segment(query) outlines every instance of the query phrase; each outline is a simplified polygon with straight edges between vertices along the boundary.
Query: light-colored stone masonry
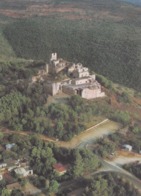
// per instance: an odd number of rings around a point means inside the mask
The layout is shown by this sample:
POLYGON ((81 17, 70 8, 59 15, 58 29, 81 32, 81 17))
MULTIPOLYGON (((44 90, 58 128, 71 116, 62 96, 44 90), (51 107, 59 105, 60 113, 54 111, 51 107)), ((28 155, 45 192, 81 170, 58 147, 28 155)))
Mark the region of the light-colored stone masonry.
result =
POLYGON ((52 74, 57 74, 63 70, 65 69, 69 78, 68 80, 64 80, 57 82, 53 81, 48 81, 46 85, 49 94, 53 96, 57 94, 57 93, 61 91, 64 93, 71 95, 79 95, 83 98, 88 99, 92 99, 105 96, 105 94, 101 89, 101 85, 96 80, 96 76, 94 75, 90 75, 89 69, 81 64, 80 63, 74 64, 57 57, 57 53, 51 53, 50 63, 45 65, 45 70, 43 70, 39 71, 38 75, 33 77, 32 80, 33 83, 37 81, 43 81, 47 79, 45 79, 45 75, 52 74))

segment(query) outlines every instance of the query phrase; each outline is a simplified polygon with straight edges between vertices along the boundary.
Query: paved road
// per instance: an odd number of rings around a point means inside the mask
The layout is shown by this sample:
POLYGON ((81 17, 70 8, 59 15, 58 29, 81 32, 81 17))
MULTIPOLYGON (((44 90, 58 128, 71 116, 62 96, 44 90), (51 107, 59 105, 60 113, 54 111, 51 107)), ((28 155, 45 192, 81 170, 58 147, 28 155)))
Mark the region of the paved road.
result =
MULTIPOLYGON (((102 135, 114 133, 115 131, 119 129, 120 125, 119 124, 112 121, 106 119, 101 123, 98 125, 94 126, 87 130, 83 132, 76 136, 74 136, 72 140, 67 142, 59 141, 57 141, 54 139, 46 137, 47 136, 39 135, 39 136, 42 140, 56 143, 58 146, 66 148, 79 148, 83 146, 86 146, 92 140, 99 138, 104 136, 102 135)), ((103 164, 103 168, 97 172, 107 172, 111 171, 116 172, 122 176, 127 180, 133 184, 137 189, 141 191, 141 181, 133 175, 115 164, 101 159, 101 160, 103 164)), ((3 132, 7 134, 8 133, 14 133, 19 134, 24 136, 32 134, 30 132, 26 132, 18 131, 20 132, 12 131, 7 129, 3 129, 3 132)))
POLYGON ((140 180, 132 174, 122 168, 118 166, 114 163, 109 162, 104 160, 100 158, 101 161, 103 166, 99 171, 95 172, 96 175, 96 173, 105 172, 117 172, 118 174, 119 175, 125 179, 130 183, 136 188, 138 189, 141 194, 141 180, 140 180))
MULTIPOLYGON (((97 171, 93 173, 91 173, 91 176, 93 176, 100 173, 107 172, 112 172, 117 173, 118 176, 121 177, 131 184, 141 193, 141 181, 136 177, 127 171, 123 169, 115 164, 109 163, 109 162, 104 160, 99 157, 99 158, 101 161, 103 166, 97 171)), ((76 189, 77 191, 77 188, 82 186, 82 184, 85 185, 85 179, 83 183, 82 181, 82 178, 79 178, 75 180, 72 180, 65 182, 61 184, 61 190, 66 190, 71 189, 69 190, 74 190, 76 189)))

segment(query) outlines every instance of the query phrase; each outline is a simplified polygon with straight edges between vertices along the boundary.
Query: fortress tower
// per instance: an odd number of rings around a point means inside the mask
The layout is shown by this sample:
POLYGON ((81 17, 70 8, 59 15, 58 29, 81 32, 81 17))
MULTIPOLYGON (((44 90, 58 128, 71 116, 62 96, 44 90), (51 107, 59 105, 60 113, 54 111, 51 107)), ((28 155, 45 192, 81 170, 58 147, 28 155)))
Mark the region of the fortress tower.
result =
POLYGON ((56 61, 57 59, 57 53, 53 53, 52 52, 50 61, 56 61))

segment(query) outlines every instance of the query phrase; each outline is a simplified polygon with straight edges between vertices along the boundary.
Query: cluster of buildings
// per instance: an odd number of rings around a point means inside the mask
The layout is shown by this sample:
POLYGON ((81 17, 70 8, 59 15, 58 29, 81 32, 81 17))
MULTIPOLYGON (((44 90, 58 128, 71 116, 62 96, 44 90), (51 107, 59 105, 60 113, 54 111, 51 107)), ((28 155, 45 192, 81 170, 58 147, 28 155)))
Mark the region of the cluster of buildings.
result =
POLYGON ((37 76, 32 77, 32 83, 39 81, 46 81, 46 86, 48 93, 52 95, 53 96, 60 92, 62 92, 69 95, 79 95, 83 98, 88 99, 92 99, 105 96, 105 94, 102 90, 102 88, 100 84, 96 79, 96 78, 95 74, 91 75, 88 68, 83 66, 81 63, 77 63, 77 64, 69 62, 57 57, 57 53, 52 53, 51 57, 50 62, 49 64, 46 64, 46 69, 41 70, 39 71, 37 76), (66 73, 67 77, 66 79, 60 81, 50 80, 49 80, 47 76, 50 75, 56 75, 63 70, 66 73))
MULTIPOLYGON (((0 163, 0 181, 4 180, 6 183, 7 184, 6 187, 9 191, 11 191, 15 188, 20 187, 20 185, 17 181, 15 177, 16 175, 19 178, 25 178, 29 176, 33 175, 33 170, 30 168, 28 160, 22 159, 23 160, 18 159, 16 160, 12 159, 8 159, 3 162, 0 163)), ((16 143, 6 144, 5 148, 7 151, 12 150, 12 148, 17 144, 14 144, 16 143)))
MULTIPOLYGON (((13 159, 9 158, 9 159, 4 160, 4 162, 0 162, 0 181, 4 180, 6 183, 6 187, 9 191, 10 192, 14 189, 19 189, 23 191, 21 192, 28 193, 31 195, 33 194, 41 193, 41 190, 36 187, 30 183, 28 183, 28 186, 23 190, 22 186, 21 185, 18 181, 17 179, 20 178, 26 178, 34 175, 33 170, 30 166, 29 163, 30 162, 26 159, 13 159)), ((54 171, 60 176, 65 174, 67 171, 69 167, 69 165, 64 165, 61 163, 55 163, 53 166, 54 171)), ((17 144, 13 143, 9 143, 5 145, 5 150, 8 151, 12 151, 12 148, 17 144)))
POLYGON ((26 177, 30 175, 33 175, 33 171, 34 170, 30 169, 28 161, 22 160, 8 160, 3 163, 0 163, 0 180, 2 180, 5 176, 9 175, 10 176, 12 171, 13 172, 14 172, 16 176, 23 178, 21 177, 26 177))

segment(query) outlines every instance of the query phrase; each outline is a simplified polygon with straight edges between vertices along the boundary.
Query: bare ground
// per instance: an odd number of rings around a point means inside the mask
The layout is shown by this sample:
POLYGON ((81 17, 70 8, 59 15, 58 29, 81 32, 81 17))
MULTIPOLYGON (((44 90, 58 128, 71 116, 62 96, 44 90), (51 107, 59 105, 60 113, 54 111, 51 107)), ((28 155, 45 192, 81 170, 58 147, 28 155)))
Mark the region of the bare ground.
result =
POLYGON ((23 7, 21 2, 17 1, 15 1, 12 5, 11 1, 11 6, 3 7, 0 10, 0 14, 13 18, 22 18, 34 16, 46 16, 54 14, 63 14, 63 17, 70 19, 70 20, 85 19, 91 20, 92 18, 97 19, 107 19, 116 21, 120 21, 124 20, 127 16, 132 18, 132 17, 134 17, 134 13, 141 14, 141 9, 140 9, 136 7, 132 7, 133 16, 131 14, 131 12, 129 16, 128 11, 129 13, 128 7, 130 6, 119 6, 119 10, 115 12, 114 13, 110 7, 110 6, 105 8, 105 4, 101 5, 98 4, 94 2, 74 2, 61 3, 53 4, 55 3, 51 0, 51 1, 42 2, 40 3, 35 1, 31 1, 29 4, 27 0, 26 5, 24 1, 23 2, 23 7), (18 7, 22 7, 19 10, 18 7), (17 2, 16 5, 15 7, 15 2, 17 2))
MULTIPOLYGON (((53 138, 50 138, 46 136, 42 135, 38 135, 40 138, 41 139, 48 142, 54 142, 57 146, 65 148, 70 148, 72 149, 77 147, 81 144, 86 145, 90 140, 94 140, 103 137, 105 135, 113 133, 118 130, 121 126, 120 124, 113 121, 107 120, 109 119, 105 119, 105 120, 98 124, 91 127, 83 132, 79 134, 74 136, 70 141, 60 141, 53 138)), ((1 127, 1 131, 6 134, 8 134, 12 133, 21 135, 25 136, 33 134, 33 132, 16 131, 12 131, 8 129, 2 128, 1 127)))
POLYGON ((117 154, 116 158, 112 160, 112 163, 114 163, 118 165, 122 165, 135 162, 137 161, 141 162, 141 154, 136 153, 132 152, 124 151, 126 150, 120 150, 122 151, 118 151, 117 154))
POLYGON ((71 141, 66 142, 62 141, 57 141, 56 144, 61 147, 68 148, 75 148, 79 146, 79 145, 83 143, 84 145, 90 141, 88 140, 97 139, 104 136, 105 135, 107 135, 113 133, 119 129, 120 127, 121 126, 117 123, 106 119, 107 120, 105 120, 97 125, 94 126, 86 130, 78 135, 74 136, 71 141))

